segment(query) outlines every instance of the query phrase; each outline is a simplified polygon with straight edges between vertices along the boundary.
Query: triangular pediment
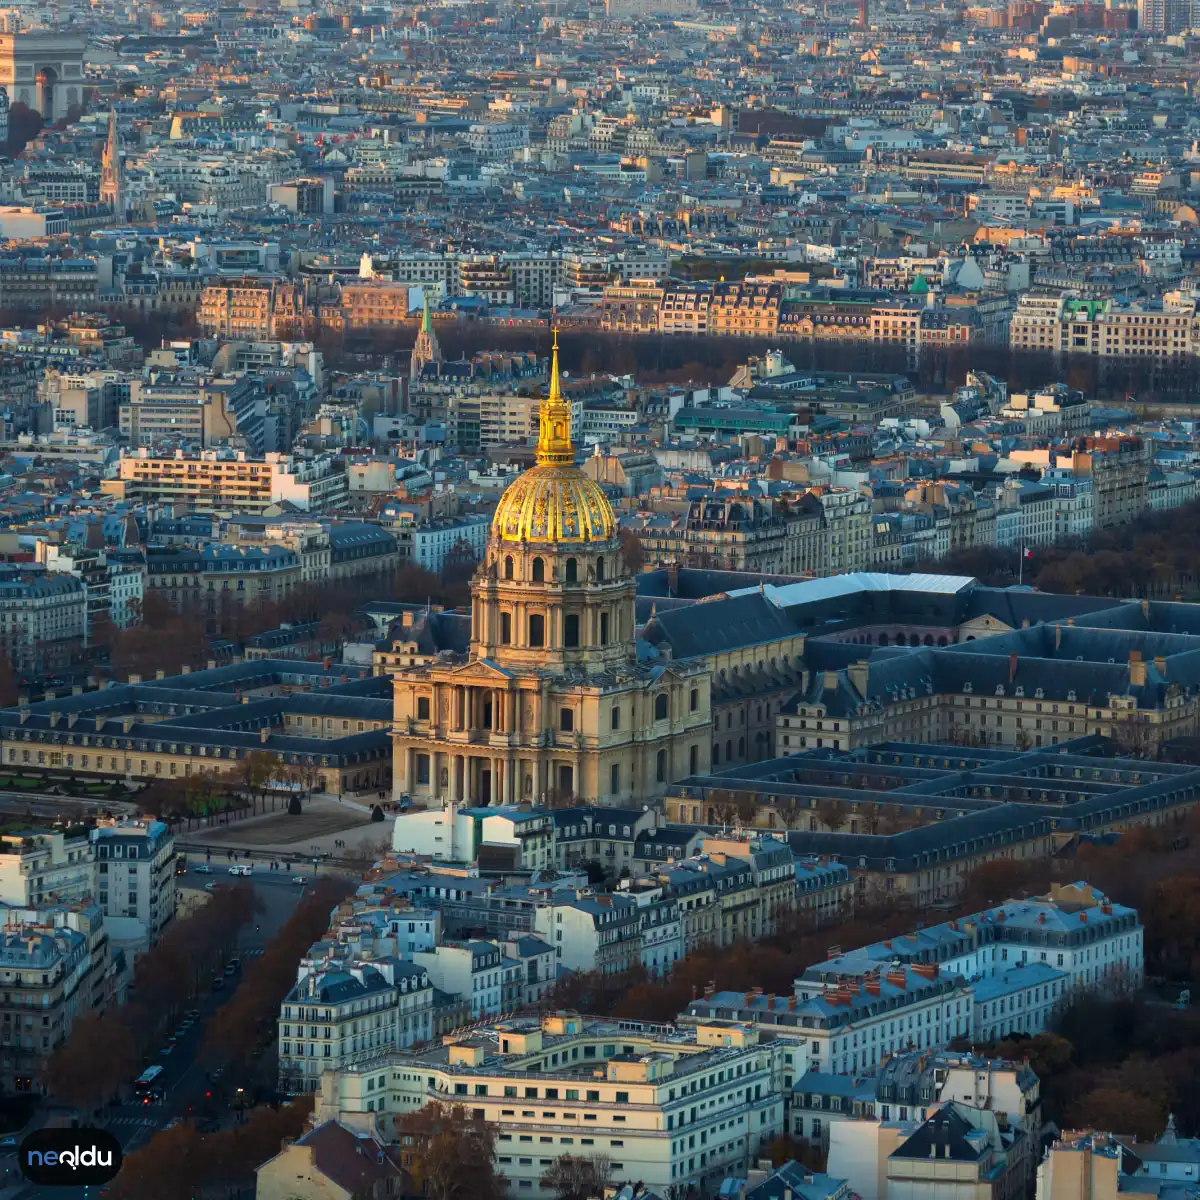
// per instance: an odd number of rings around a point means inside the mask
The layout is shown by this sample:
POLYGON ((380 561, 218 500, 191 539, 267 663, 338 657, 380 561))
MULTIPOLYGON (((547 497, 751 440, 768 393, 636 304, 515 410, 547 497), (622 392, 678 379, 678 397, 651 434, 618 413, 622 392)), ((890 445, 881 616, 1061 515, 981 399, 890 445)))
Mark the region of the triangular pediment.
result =
POLYGON ((508 670, 490 659, 482 658, 469 661, 453 669, 451 673, 457 682, 467 683, 476 680, 492 683, 513 678, 518 673, 508 670))

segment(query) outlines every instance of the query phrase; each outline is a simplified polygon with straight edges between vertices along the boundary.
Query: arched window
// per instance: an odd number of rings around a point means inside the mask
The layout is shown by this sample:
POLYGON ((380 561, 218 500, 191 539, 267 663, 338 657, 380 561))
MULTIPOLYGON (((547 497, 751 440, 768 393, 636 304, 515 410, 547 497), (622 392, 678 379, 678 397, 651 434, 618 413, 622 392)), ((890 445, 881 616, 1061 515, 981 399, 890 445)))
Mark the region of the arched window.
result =
POLYGON ((611 730, 620 730, 620 723, 621 719, 619 706, 614 706, 611 711, 611 730))
POLYGON ((505 556, 504 567, 504 578, 511 581, 514 577, 514 565, 512 556, 505 556))
POLYGON ((666 693, 660 693, 655 698, 654 708, 655 712, 655 720, 663 720, 667 719, 669 711, 669 701, 666 693))
POLYGON ((578 614, 569 613, 564 615, 564 646, 570 648, 579 646, 579 639, 580 619, 578 614))
POLYGON ((532 567, 532 580, 535 582, 544 582, 544 577, 545 571, 543 558, 538 557, 533 560, 532 567))
POLYGON ((577 560, 573 557, 567 559, 565 565, 565 581, 569 583, 573 583, 577 582, 578 572, 577 560))
POLYGON ((512 636, 512 620, 511 613, 505 611, 500 613, 500 642, 507 645, 511 644, 512 636))
POLYGON ((596 562, 596 578, 599 583, 605 579, 605 566, 603 557, 599 557, 596 562))
POLYGON ((530 647, 542 647, 545 643, 545 615, 536 613, 529 616, 529 634, 528 643, 530 647))

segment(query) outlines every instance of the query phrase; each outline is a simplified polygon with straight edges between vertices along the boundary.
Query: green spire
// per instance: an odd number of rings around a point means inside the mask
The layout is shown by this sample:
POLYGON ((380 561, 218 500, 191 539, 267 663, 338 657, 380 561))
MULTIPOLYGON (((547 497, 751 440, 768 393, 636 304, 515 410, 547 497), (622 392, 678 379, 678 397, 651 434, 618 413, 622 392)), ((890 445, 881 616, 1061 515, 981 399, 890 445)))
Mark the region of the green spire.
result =
POLYGON ((431 315, 428 289, 425 289, 423 295, 423 313, 421 329, 421 333, 431 333, 432 329, 431 324, 431 315))

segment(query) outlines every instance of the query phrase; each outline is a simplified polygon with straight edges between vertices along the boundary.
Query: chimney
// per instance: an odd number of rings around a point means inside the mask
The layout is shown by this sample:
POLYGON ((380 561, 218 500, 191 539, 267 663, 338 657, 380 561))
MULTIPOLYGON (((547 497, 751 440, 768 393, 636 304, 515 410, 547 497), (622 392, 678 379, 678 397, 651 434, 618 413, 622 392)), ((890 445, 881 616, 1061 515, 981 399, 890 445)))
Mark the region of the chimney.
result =
POLYGON ((869 675, 869 665, 866 659, 848 665, 847 672, 850 681, 860 695, 865 699, 868 695, 869 675))
POLYGON ((1009 654, 1009 682, 1011 683, 1015 680, 1015 676, 1017 671, 1018 655, 1014 652, 1009 654))
POLYGON ((1129 678, 1130 686, 1144 686, 1146 682, 1146 672, 1145 663, 1139 650, 1131 650, 1129 654, 1129 678))
POLYGON ((1060 624, 1055 626, 1055 650, 1057 651, 1061 648, 1062 634, 1062 626, 1060 624))
POLYGON ((18 709, 19 717, 19 723, 22 725, 26 724, 29 716, 29 709, 27 703, 21 703, 18 709))
POLYGON ((157 669, 155 675, 156 680, 160 680, 165 679, 166 673, 164 669, 157 669))
POLYGON ((131 685, 136 685, 142 683, 142 675, 135 673, 131 673, 128 677, 128 683, 131 685))
POLYGON ((54 711, 49 714, 49 723, 51 728, 57 727, 62 716, 60 712, 54 711))
POLYGON ((1161 676, 1165 677, 1166 673, 1166 658, 1162 656, 1155 656, 1154 660, 1154 666, 1157 673, 1161 676))
POLYGON ((78 713, 72 712, 67 715, 67 728, 73 728, 78 719, 78 713))
POLYGON ((207 670, 215 670, 217 665, 216 660, 210 658, 207 662, 207 670))
POLYGON ((104 729, 107 719, 104 715, 95 717, 95 729, 100 732, 104 729))
POLYGON ((85 689, 82 685, 72 685, 72 695, 79 695, 83 694, 85 689))
POLYGON ((265 726, 259 729, 260 742, 264 744, 268 742, 270 735, 270 730, 269 726, 265 726))
POLYGON ((1141 607, 1143 618, 1148 619, 1150 614, 1150 601, 1144 598, 1141 602, 1141 607))
POLYGON ((184 664, 181 668, 181 673, 185 675, 190 674, 192 669, 190 665, 184 664))
POLYGON ((129 733, 136 722, 136 717, 131 715, 127 715, 122 718, 122 728, 124 733, 129 733))

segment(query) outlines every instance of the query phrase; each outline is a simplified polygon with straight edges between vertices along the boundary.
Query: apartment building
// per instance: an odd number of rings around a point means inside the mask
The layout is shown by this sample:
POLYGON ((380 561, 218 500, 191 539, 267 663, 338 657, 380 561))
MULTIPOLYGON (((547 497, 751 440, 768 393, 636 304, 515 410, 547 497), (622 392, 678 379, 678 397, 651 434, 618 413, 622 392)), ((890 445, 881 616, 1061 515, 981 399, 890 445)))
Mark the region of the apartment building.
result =
POLYGON ((497 1167, 509 1181, 510 1194, 544 1200, 552 1194, 541 1186, 541 1178, 560 1156, 605 1155, 616 1178, 639 1179, 660 1194, 673 1186, 709 1193, 729 1174, 742 1173, 757 1161, 762 1148, 784 1130, 783 1099, 773 1087, 778 1051, 750 1029, 699 1024, 694 1030, 587 1019, 573 1014, 553 1014, 538 1020, 507 1020, 484 1025, 455 1040, 418 1053, 389 1055, 324 1076, 315 1112, 318 1120, 336 1119, 368 1131, 393 1114, 411 1112, 431 1100, 462 1104, 496 1129, 497 1167))
POLYGON ((713 288, 711 301, 708 308, 708 331, 715 335, 773 336, 778 332, 780 311, 783 295, 782 285, 775 283, 728 282, 716 284, 713 288))
POLYGON ((603 974, 620 974, 641 963, 644 943, 642 909, 633 897, 619 893, 574 898, 564 901, 552 901, 536 911, 533 927, 538 935, 553 946, 558 965, 570 971, 597 971, 603 974))
POLYGON ((51 671, 65 667, 85 646, 88 624, 88 589, 84 581, 71 574, 26 569, 0 564, 0 650, 19 672, 51 671))
POLYGON ((295 552, 283 547, 254 547, 213 544, 192 549, 148 547, 145 552, 146 592, 160 597, 177 611, 202 613, 206 617, 217 618, 230 607, 241 608, 280 600, 300 584, 302 572, 295 552))
POLYGON ((166 823, 148 819, 103 818, 91 832, 96 872, 96 899, 103 911, 112 936, 115 940, 147 947, 154 944, 165 927, 174 918, 176 903, 176 858, 174 837, 166 823))
POLYGON ((680 1019, 711 1023, 724 1022, 752 1026, 763 1036, 782 1037, 785 1029, 795 1044, 794 1076, 798 1078, 808 1070, 845 1075, 874 1068, 891 1055, 911 1048, 937 1050, 971 1031, 972 993, 964 980, 921 968, 896 967, 854 980, 833 980, 828 985, 812 986, 798 979, 793 996, 764 995, 761 989, 743 992, 714 992, 692 1002, 680 1019))
POLYGON ((215 278, 206 283, 201 294, 198 318, 200 325, 209 335, 231 340, 295 340, 305 333, 311 320, 305 285, 271 277, 244 277, 235 278, 215 278))
POLYGON ((409 311, 409 287, 408 283, 367 280, 343 284, 341 288, 341 314, 344 331, 350 333, 367 330, 399 329, 405 327, 414 314, 409 311))
POLYGON ((58 831, 33 830, 18 834, 0 834, 0 902, 16 908, 34 908, 81 903, 94 898, 96 891, 95 853, 86 828, 58 831))
POLYGON ((260 458, 243 452, 208 450, 192 455, 178 449, 173 456, 157 456, 144 449, 121 456, 116 479, 103 479, 101 491, 118 499, 150 503, 180 503, 199 511, 261 512, 268 507, 286 501, 305 511, 320 512, 343 508, 348 504, 348 483, 343 467, 331 454, 302 458, 271 452, 260 458))
POLYGON ((10 911, 0 935, 0 975, 4 989, 0 996, 0 1078, 8 1092, 31 1093, 47 1059, 68 1035, 76 1016, 93 1011, 92 996, 87 980, 94 971, 103 975, 104 962, 93 961, 87 933, 67 923, 74 914, 10 911))
MULTIPOLYGON (((1037 989, 1037 999, 1058 1003, 1075 992, 1087 990, 1128 991, 1141 985, 1144 959, 1143 932, 1135 910, 1109 901, 1096 889, 1083 882, 1054 886, 1046 896, 1024 901, 1012 901, 969 918, 955 920, 839 954, 808 968, 796 982, 797 993, 810 994, 899 965, 940 978, 949 977, 971 982, 973 987, 988 983, 975 1002, 981 1010, 975 1019, 976 1027, 994 1025, 999 1015, 1010 1013, 1014 1005, 1007 1001, 995 1011, 991 1005, 1024 988, 1037 989)), ((1027 1022, 1044 1021, 1045 1011, 1039 1005, 1023 1001, 1015 1006, 1027 1022)))
POLYGON ((654 333, 660 330, 660 314, 665 288, 658 281, 634 281, 628 284, 605 286, 601 308, 601 327, 605 332, 632 333, 654 333))
POLYGON ((933 1053, 911 1050, 891 1056, 876 1070, 852 1077, 811 1070, 789 1085, 789 1131, 795 1136, 828 1148, 832 1126, 841 1122, 859 1120, 887 1122, 917 1120, 932 1106, 950 1101, 992 1110, 1002 1119, 1033 1132, 1041 1128, 1040 1080, 1027 1063, 943 1051, 933 1053))
POLYGON ((515 994, 520 995, 523 984, 521 962, 507 957, 499 944, 481 939, 466 941, 445 941, 434 949, 414 953, 413 960, 424 969, 435 986, 441 990, 463 997, 469 1002, 472 1017, 496 1016, 510 1008, 504 1001, 515 994))
POLYGON ((314 969, 301 966, 299 979, 281 1004, 278 1030, 280 1090, 290 1092, 315 1090, 325 1072, 338 1071, 350 1064, 374 1059, 392 1049, 404 1049, 433 1037, 432 1014, 435 994, 428 972, 419 965, 392 957, 361 959, 352 957, 314 969))

